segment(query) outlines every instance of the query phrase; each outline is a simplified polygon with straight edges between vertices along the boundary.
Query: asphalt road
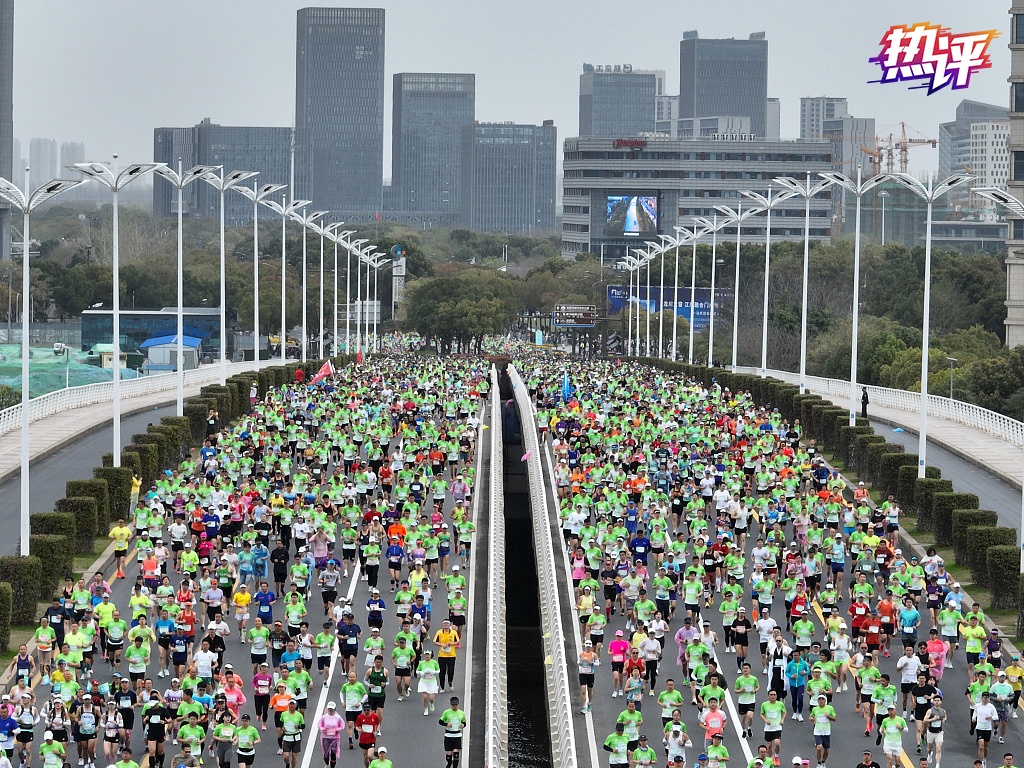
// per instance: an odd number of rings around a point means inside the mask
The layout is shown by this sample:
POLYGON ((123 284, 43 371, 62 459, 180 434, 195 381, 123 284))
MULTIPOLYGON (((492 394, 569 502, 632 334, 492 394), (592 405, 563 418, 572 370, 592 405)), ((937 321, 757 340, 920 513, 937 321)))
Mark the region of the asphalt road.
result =
MULTIPOLYGON (((56 501, 65 497, 65 484, 68 480, 92 478, 92 469, 100 464, 102 455, 111 451, 113 431, 112 424, 108 423, 82 435, 46 458, 31 462, 31 510, 39 512, 52 511, 56 501)), ((20 476, 15 474, 0 485, 0 530, 18 530, 20 503, 20 476)), ((122 445, 128 444, 133 434, 144 432, 148 424, 159 423, 160 417, 174 414, 174 405, 170 404, 122 418, 122 445)), ((0 537, 0 556, 18 552, 18 537, 0 537)), ((8 449, 16 451, 15 445, 9 444, 8 449)))
MULTIPOLYGON (((419 766, 432 762, 443 766, 443 729, 437 722, 451 695, 458 695, 468 710, 469 702, 467 663, 469 651, 464 642, 456 663, 455 689, 436 696, 435 710, 424 716, 416 678, 412 682, 412 696, 399 703, 393 681, 389 686, 378 745, 386 746, 396 766, 419 766)), ((35 477, 49 477, 47 492, 61 498, 65 480, 90 474, 101 452, 107 450, 110 428, 80 439, 33 468, 35 477)), ((337 702, 340 715, 345 709, 340 688, 345 681, 340 663, 334 663, 328 687, 324 687, 316 669, 310 670, 315 682, 309 693, 300 768, 323 765, 315 724, 329 699, 337 702)), ((339 597, 348 596, 361 629, 360 652, 355 669, 361 681, 365 668, 362 644, 371 633, 366 621, 369 587, 357 570, 339 584, 339 597)), ((251 680, 253 676, 248 646, 241 643, 233 617, 224 616, 231 628, 224 658, 244 680, 243 689, 249 701, 241 710, 254 715, 251 680)), ((387 571, 382 567, 378 584, 388 608, 381 633, 386 642, 385 665, 393 675, 390 654, 399 625, 394 610, 387 571)), ((129 563, 126 579, 115 579, 112 566, 105 576, 112 588, 112 600, 128 619, 128 600, 139 571, 137 563, 129 563)), ((273 722, 261 734, 262 742, 257 748, 255 766, 280 765, 273 722)), ((310 630, 314 635, 321 630, 324 619, 323 602, 315 585, 307 602, 310 630)), ((444 582, 433 591, 434 614, 429 637, 441 626, 440 621, 447 616, 444 582)), ((125 420, 124 427, 128 436, 159 416, 160 411, 143 413, 125 420)), ((153 678, 154 687, 162 691, 169 687, 170 677, 158 678, 158 652, 155 644, 147 675, 153 678)), ((339 766, 362 765, 362 752, 357 748, 350 753, 344 738, 339 766)), ((131 743, 135 759, 145 768, 143 735, 136 726, 131 743)), ((110 681, 113 670, 97 653, 93 676, 103 681, 110 681)), ((0 492, 12 493, 17 500, 17 478, 0 488, 0 492)), ((165 745, 168 761, 178 750, 169 737, 165 745)), ((464 571, 472 591, 475 566, 464 571)), ((281 600, 273 611, 275 619, 284 619, 281 600)), ((37 693, 45 698, 48 687, 40 687, 37 693)), ((482 442, 477 453, 478 463, 484 451, 482 442)), ((37 725, 37 743, 44 729, 37 725)), ((450 564, 458 564, 458 557, 452 554, 450 564)), ((207 756, 206 765, 215 764, 215 759, 207 756)), ((449 496, 445 511, 451 510, 452 501, 449 496)), ((423 646, 437 652, 432 642, 423 646)), ((177 579, 172 574, 172 584, 177 585, 177 579)), ((203 634, 197 627, 197 639, 203 634)), ((122 673, 128 668, 122 662, 122 673)), ((4 509, 16 510, 18 505, 4 509)))
MULTIPOLYGON (((566 621, 565 631, 569 639, 570 681, 577 714, 575 724, 581 765, 607 766, 607 754, 600 749, 606 737, 613 732, 616 719, 627 707, 624 698, 611 698, 611 671, 606 648, 616 629, 625 629, 624 616, 613 615, 605 631, 604 663, 597 670, 592 711, 579 715, 582 703, 573 662, 582 642, 574 610, 572 619, 566 621)), ((953 668, 946 670, 940 685, 949 714, 943 751, 944 766, 970 766, 977 757, 976 741, 969 734, 969 712, 964 695, 967 684, 965 657, 963 647, 953 655, 953 668)), ((875 732, 865 738, 862 716, 854 711, 856 691, 851 681, 848 691, 836 693, 833 702, 838 718, 832 729, 832 750, 826 765, 854 767, 861 759, 863 749, 871 749, 880 765, 887 765, 881 747, 875 745, 875 732)), ((732 693, 726 707, 728 721, 724 743, 730 753, 729 766, 747 766, 763 740, 762 723, 756 713, 752 739, 741 738, 732 693)), ((782 739, 782 766, 790 766, 794 755, 810 760, 812 766, 816 764, 812 725, 807 715, 810 705, 805 703, 803 723, 786 719, 782 739)), ((670 621, 670 630, 658 676, 657 692, 663 691, 665 678, 672 677, 679 683, 683 672, 676 662, 677 646, 671 637, 682 624, 681 605, 679 618, 670 621)), ((968 489, 962 479, 980 473, 960 458, 934 447, 929 455, 960 488, 968 489)), ((988 762, 990 768, 1001 763, 1003 752, 1016 750, 1018 764, 1024 755, 1022 720, 1010 720, 1005 745, 992 741, 988 762)), ((735 655, 725 652, 721 618, 716 605, 705 612, 720 640, 717 656, 730 692, 737 676, 735 655)), ((684 689, 683 719, 694 747, 687 750, 687 765, 694 764, 703 747, 703 732, 699 725, 697 707, 689 704, 689 689, 684 689)), ((646 692, 642 709, 645 721, 639 732, 647 735, 662 761, 660 708, 646 692)), ((994 494, 1006 494, 1005 486, 983 475, 974 479, 977 487, 988 492, 982 503, 992 509, 1005 509, 994 494)), ((914 723, 908 722, 909 730, 903 735, 902 768, 917 767, 919 756, 915 750, 914 723)), ((751 643, 750 661, 761 684, 757 707, 767 698, 767 679, 763 674, 755 636, 751 643)), ((880 671, 889 674, 899 689, 899 675, 895 666, 900 650, 896 641, 891 658, 880 659, 880 671)), ((566 582, 563 600, 574 600, 567 561, 564 557, 566 582)), ((774 612, 781 626, 784 607, 781 597, 777 595, 774 612)), ((922 610, 924 621, 918 636, 926 639, 930 625, 926 610, 922 610)), ((818 613, 814 618, 818 630, 817 639, 824 637, 822 618, 818 613)), ((1020 496, 1014 491, 1012 510, 1019 510, 1020 496)), ((889 437, 916 440, 914 436, 897 433, 889 437)), ((545 479, 552 497, 553 480, 550 474, 545 479)), ((542 463, 545 473, 550 473, 550 462, 547 457, 542 463)), ((741 603, 752 609, 749 593, 741 603)), ((839 606, 843 612, 849 604, 847 600, 839 606)), ((748 538, 748 551, 756 535, 748 538)), ((787 697, 787 711, 793 712, 787 697)))
MULTIPOLYGON (((1021 492, 997 475, 978 467, 954 454, 935 442, 928 441, 928 463, 939 468, 944 479, 952 480, 957 492, 977 494, 982 509, 992 510, 998 512, 1000 525, 1018 528, 1021 522, 1021 492)), ((918 436, 907 431, 895 432, 893 426, 872 420, 870 424, 876 432, 890 442, 902 445, 910 452, 917 452, 918 436)))

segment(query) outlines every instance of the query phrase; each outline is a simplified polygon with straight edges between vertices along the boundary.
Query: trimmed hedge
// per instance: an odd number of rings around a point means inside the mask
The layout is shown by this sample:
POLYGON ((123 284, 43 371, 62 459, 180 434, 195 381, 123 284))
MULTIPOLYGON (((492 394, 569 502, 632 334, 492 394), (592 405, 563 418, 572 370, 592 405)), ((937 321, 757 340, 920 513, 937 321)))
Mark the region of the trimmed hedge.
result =
POLYGON ((128 455, 133 452, 139 456, 141 467, 140 477, 142 482, 142 487, 148 488, 155 480, 160 468, 159 455, 159 450, 157 446, 151 443, 143 443, 139 444, 131 444, 125 447, 124 455, 128 455))
MULTIPOLYGON (((918 478, 917 464, 909 466, 900 466, 898 472, 896 498, 906 512, 914 507, 914 491, 918 478)), ((941 479, 941 470, 936 466, 925 466, 925 475, 927 479, 941 479)))
POLYGON ((184 417, 188 418, 190 423, 191 439, 192 443, 203 441, 207 435, 206 430, 206 419, 210 406, 204 398, 198 402, 194 399, 190 398, 183 406, 184 417))
POLYGON ((952 517, 952 544, 954 551, 954 560, 957 565, 967 566, 968 562, 968 551, 973 545, 968 534, 968 529, 975 526, 994 527, 998 526, 998 516, 996 512, 987 510, 965 509, 953 510, 952 517))
POLYGON ((74 516, 68 513, 55 512, 47 513, 34 513, 30 515, 30 535, 56 535, 65 537, 74 542, 76 537, 76 528, 74 516))
POLYGON ((881 458, 883 455, 904 453, 903 446, 883 442, 879 443, 877 442, 866 445, 866 456, 867 464, 865 473, 867 482, 876 485, 880 485, 881 477, 881 458))
POLYGON ((917 525, 920 530, 931 530, 933 523, 932 513, 933 495, 940 493, 949 493, 953 491, 953 485, 950 480, 942 479, 932 479, 927 478, 918 479, 914 487, 913 505, 917 513, 917 525))
MULTIPOLYGON (((967 535, 970 540, 971 545, 967 553, 967 565, 971 572, 973 582, 983 587, 989 587, 988 572, 987 552, 991 547, 1004 546, 1013 546, 1016 551, 1017 535, 1016 529, 1007 527, 973 526, 967 529, 967 535)), ((1019 572, 1019 556, 1017 562, 1019 572)))
POLYGON ((132 470, 125 466, 117 468, 105 466, 94 468, 93 472, 95 477, 106 481, 108 486, 110 499, 110 515, 105 521, 98 521, 98 535, 104 535, 108 532, 112 522, 120 518, 129 519, 131 510, 129 508, 131 496, 132 476, 132 470))
POLYGON ((11 584, 13 591, 13 602, 11 623, 15 625, 35 624, 37 615, 37 606, 40 596, 40 584, 43 566, 39 558, 35 556, 22 557, 18 555, 0 556, 0 581, 11 584))
POLYGON ((979 509, 979 499, 975 494, 951 492, 933 493, 931 518, 933 531, 937 546, 949 546, 952 542, 952 514, 954 510, 979 509))
POLYGON ((847 409, 834 407, 823 409, 821 419, 821 433, 829 450, 835 452, 839 448, 841 444, 839 440, 839 431, 841 427, 848 426, 849 412, 847 409))
POLYGON ((30 554, 38 558, 42 567, 39 585, 38 600, 49 601, 55 592, 57 585, 73 574, 74 540, 62 535, 42 534, 35 534, 30 537, 30 554))
POLYGON ((817 438, 819 433, 814 428, 812 416, 812 409, 815 405, 819 405, 823 402, 821 396, 808 393, 794 397, 794 408, 799 402, 800 417, 802 426, 808 436, 817 438))
POLYGON ((1020 576, 1019 570, 1021 554, 1017 546, 999 545, 988 548, 986 553, 987 567, 987 576, 990 593, 990 608, 995 610, 1020 608, 1019 593, 1017 586, 1020 576))
POLYGON ((170 468, 176 466, 188 452, 193 442, 191 427, 172 424, 151 425, 148 429, 150 434, 163 438, 166 442, 168 447, 168 454, 167 461, 162 463, 162 467, 170 468))
POLYGON ((867 452, 870 446, 876 444, 885 444, 886 438, 879 434, 859 434, 854 441, 853 458, 857 470, 857 474, 864 478, 865 482, 869 481, 868 472, 869 462, 867 452))
POLYGON ((9 649, 10 643, 13 606, 13 588, 10 583, 0 583, 0 652, 6 653, 9 649))
POLYGON ((896 495, 899 485, 899 473, 902 468, 908 466, 913 468, 916 474, 919 459, 916 454, 910 454, 901 452, 885 453, 878 458, 878 475, 875 482, 885 496, 896 495))
POLYGON ((201 388, 200 394, 205 397, 214 399, 217 403, 215 407, 219 415, 219 420, 221 424, 227 424, 234 420, 235 411, 231 392, 226 386, 216 385, 208 385, 201 388))
MULTIPOLYGON (((104 479, 96 478, 97 479, 67 481, 65 489, 65 493, 67 498, 86 496, 93 498, 96 502, 96 531, 94 535, 105 534, 109 529, 109 514, 110 506, 108 482, 104 479)), ((0 580, 3 580, 2 574, 0 580)))
POLYGON ((97 506, 94 498, 84 496, 60 498, 55 505, 55 511, 71 514, 74 518, 76 550, 76 554, 88 554, 94 552, 94 540, 98 534, 97 521, 97 506))
POLYGON ((842 460, 845 466, 850 468, 854 463, 854 457, 855 439, 860 435, 873 434, 873 429, 869 426, 850 426, 846 424, 839 427, 838 434, 838 444, 835 452, 842 460))
MULTIPOLYGON (((167 435, 161 432, 148 431, 145 433, 139 433, 132 436, 132 443, 129 448, 142 445, 150 445, 154 447, 156 451, 156 457, 154 471, 154 476, 159 473, 162 468, 170 466, 173 461, 170 455, 170 441, 167 435)), ((144 462, 146 457, 142 457, 144 462)))

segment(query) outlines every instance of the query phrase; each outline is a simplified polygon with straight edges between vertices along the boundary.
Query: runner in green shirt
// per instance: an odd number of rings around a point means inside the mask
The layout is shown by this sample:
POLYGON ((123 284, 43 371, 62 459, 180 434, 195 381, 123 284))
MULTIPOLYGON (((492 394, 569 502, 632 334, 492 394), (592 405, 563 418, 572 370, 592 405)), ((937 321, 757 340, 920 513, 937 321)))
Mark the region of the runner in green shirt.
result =
POLYGON ((293 699, 288 702, 288 709, 280 714, 283 734, 282 747, 284 751, 285 763, 290 768, 295 768, 302 750, 301 745, 302 732, 305 727, 305 721, 303 716, 297 709, 297 702, 293 699))
POLYGON ((255 747, 262 740, 255 726, 250 725, 250 717, 249 713, 242 713, 240 720, 240 725, 235 729, 232 741, 236 748, 238 759, 240 765, 252 765, 255 755, 255 747))
POLYGON ((131 759, 132 752, 130 748, 124 747, 121 751, 121 759, 114 764, 115 768, 139 768, 139 764, 131 759))
POLYGON ((458 768, 462 745, 462 735, 467 723, 467 715, 464 709, 460 709, 458 697, 450 697, 450 707, 443 712, 438 721, 444 728, 444 748, 448 765, 454 768, 458 768))
POLYGON ((631 758, 633 766, 642 766, 645 768, 657 764, 657 754, 655 750, 648 745, 648 740, 646 735, 640 735, 639 740, 639 746, 634 750, 631 758))
POLYGON ((810 711, 811 722, 813 723, 813 732, 818 765, 826 764, 830 748, 830 740, 832 723, 836 721, 837 717, 836 710, 827 703, 827 697, 823 692, 817 695, 817 705, 812 707, 810 711))
POLYGON ((40 744, 39 749, 43 764, 43 768, 59 768, 65 762, 65 750, 62 744, 54 740, 54 736, 53 732, 48 730, 44 734, 44 741, 40 744))
POLYGON ((629 763, 628 746, 629 740, 624 733, 624 724, 618 721, 615 725, 615 731, 606 738, 602 747, 604 751, 611 753, 609 760, 609 766, 627 766, 629 763))
POLYGON ((744 663, 742 667, 743 674, 738 677, 734 684, 734 690, 737 695, 738 710, 742 732, 741 736, 752 739, 752 726, 757 693, 760 686, 759 679, 751 674, 752 668, 750 663, 744 663))

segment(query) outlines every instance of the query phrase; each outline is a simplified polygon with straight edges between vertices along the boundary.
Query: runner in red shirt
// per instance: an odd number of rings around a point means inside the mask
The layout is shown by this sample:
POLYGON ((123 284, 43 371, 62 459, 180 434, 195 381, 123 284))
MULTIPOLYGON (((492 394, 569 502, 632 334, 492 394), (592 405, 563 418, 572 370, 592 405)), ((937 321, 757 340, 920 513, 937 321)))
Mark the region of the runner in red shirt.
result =
POLYGON ((355 730, 358 735, 359 748, 364 751, 364 765, 368 767, 370 760, 370 752, 375 746, 381 720, 380 716, 372 710, 369 702, 364 702, 362 706, 362 713, 356 717, 355 730))

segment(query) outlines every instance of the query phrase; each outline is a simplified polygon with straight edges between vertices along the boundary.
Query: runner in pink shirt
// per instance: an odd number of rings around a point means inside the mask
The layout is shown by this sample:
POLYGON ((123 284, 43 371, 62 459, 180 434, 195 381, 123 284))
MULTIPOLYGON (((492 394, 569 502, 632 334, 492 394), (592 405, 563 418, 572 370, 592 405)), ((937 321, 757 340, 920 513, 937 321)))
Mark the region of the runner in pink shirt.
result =
POLYGON ((613 698, 619 696, 623 695, 623 679, 622 674, 625 662, 629 653, 630 647, 629 643, 624 639, 622 630, 617 630, 615 634, 615 639, 609 644, 608 649, 612 667, 613 679, 613 698))
POLYGON ((339 755, 341 734, 345 727, 345 719, 337 714, 335 701, 327 702, 325 713, 318 720, 318 728, 321 734, 321 744, 324 761, 328 768, 335 768, 339 755))

